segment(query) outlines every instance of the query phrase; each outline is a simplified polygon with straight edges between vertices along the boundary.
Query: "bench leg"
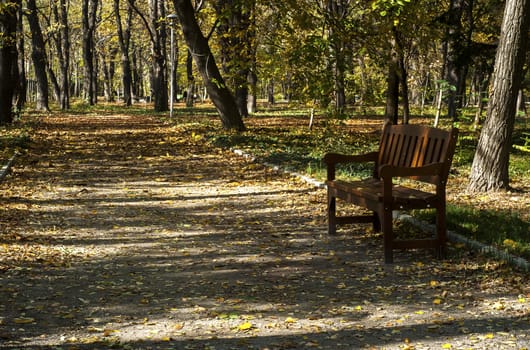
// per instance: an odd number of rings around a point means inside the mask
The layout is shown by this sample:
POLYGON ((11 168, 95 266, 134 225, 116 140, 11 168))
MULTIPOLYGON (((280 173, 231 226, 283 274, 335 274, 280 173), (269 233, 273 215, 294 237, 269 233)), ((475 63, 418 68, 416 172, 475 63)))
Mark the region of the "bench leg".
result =
POLYGON ((373 227, 373 231, 376 232, 381 232, 381 222, 378 214, 374 210, 373 215, 373 224, 372 222, 373 227))
POLYGON ((337 234, 336 233, 336 201, 335 197, 329 196, 328 197, 328 234, 333 235, 337 234))
POLYGON ((393 263, 393 239, 394 241, 393 233, 392 210, 385 210, 383 214, 382 221, 382 227, 384 238, 383 246, 384 248, 384 252, 385 264, 389 264, 393 263))

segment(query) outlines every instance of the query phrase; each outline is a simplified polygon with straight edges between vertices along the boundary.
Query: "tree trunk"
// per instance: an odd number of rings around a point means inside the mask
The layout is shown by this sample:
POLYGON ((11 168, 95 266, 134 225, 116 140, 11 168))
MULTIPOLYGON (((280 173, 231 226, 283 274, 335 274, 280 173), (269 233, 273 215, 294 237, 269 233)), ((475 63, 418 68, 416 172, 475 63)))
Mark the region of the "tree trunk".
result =
POLYGON ((117 26, 118 41, 121 53, 122 80, 123 90, 123 101, 126 106, 132 106, 132 79, 131 64, 129 56, 132 13, 132 6, 127 2, 127 17, 125 23, 125 28, 123 28, 120 12, 120 0, 114 0, 114 10, 117 26))
POLYGON ((95 49, 95 38, 96 20, 98 4, 99 0, 83 0, 82 7, 83 46, 83 55, 85 70, 85 78, 84 85, 86 93, 87 102, 91 105, 95 105, 97 102, 97 77, 95 49))
MULTIPOLYGON (((18 0, 17 17, 17 30, 16 30, 19 35, 17 35, 17 63, 18 69, 16 81, 16 110, 19 114, 27 101, 27 81, 25 69, 25 49, 24 47, 25 43, 24 36, 20 33, 24 33, 23 22, 23 13, 21 4, 21 0, 18 0)), ((1 78, 0 81, 4 81, 1 78)))
POLYGON ((328 33, 330 40, 330 45, 333 67, 333 75, 335 92, 335 112, 338 114, 342 114, 346 105, 345 83, 346 63, 345 44, 341 32, 344 32, 344 28, 341 27, 348 12, 348 6, 346 2, 334 0, 329 0, 325 5, 325 16, 328 27, 328 33))
POLYGON ((403 124, 408 124, 410 119, 410 110, 409 99, 408 76, 402 51, 399 58, 399 78, 401 87, 401 91, 403 110, 403 124))
POLYGON ((37 79, 37 101, 36 110, 49 111, 48 75, 46 73, 46 50, 44 44, 44 40, 39 22, 39 18, 37 12, 37 5, 35 4, 35 0, 28 0, 28 6, 29 12, 27 17, 31 33, 31 56, 35 70, 35 76, 37 79))
POLYGON ((195 84, 195 79, 193 73, 193 57, 191 51, 188 50, 187 59, 186 59, 187 81, 187 87, 185 99, 186 107, 190 108, 193 107, 194 102, 195 84))
POLYGON ((245 129, 244 125, 233 95, 227 87, 219 71, 206 39, 203 35, 195 18, 193 6, 189 0, 174 0, 174 6, 177 12, 182 28, 184 37, 188 47, 192 54, 197 67, 202 76, 208 92, 219 113, 224 128, 229 129, 235 129, 241 131, 245 129))
POLYGON ((256 113, 257 109, 257 83, 258 79, 256 74, 255 72, 256 68, 254 68, 249 72, 248 79, 248 83, 250 88, 250 92, 248 96, 247 105, 247 109, 249 114, 251 114, 256 113))
POLYGON ((215 6, 219 20, 217 28, 221 50, 221 64, 224 73, 233 89, 235 96, 235 101, 238 107, 240 115, 244 117, 248 116, 247 102, 248 94, 248 87, 247 82, 251 59, 251 48, 253 40, 250 28, 251 6, 247 2, 234 0, 218 0, 215 6))
MULTIPOLYGON (((7 124, 13 122, 13 98, 17 84, 16 81, 18 67, 17 66, 17 53, 16 40, 17 18, 17 5, 7 8, 0 12, 0 32, 5 35, 0 36, 0 83, 0 111, 0 124, 7 124)), ((17 4, 17 1, 8 1, 8 5, 17 4)))
POLYGON ((152 45, 152 60, 153 64, 152 71, 152 86, 154 98, 154 107, 155 111, 160 112, 169 110, 168 99, 167 68, 166 39, 167 39, 166 26, 164 22, 160 22, 160 18, 166 18, 164 2, 163 0, 150 0, 150 26, 152 29, 153 36, 152 45))
POLYGON ((462 55, 462 39, 462 26, 461 22, 464 6, 464 0, 451 0, 449 10, 447 14, 447 18, 448 26, 446 42, 447 47, 446 62, 446 74, 445 79, 449 85, 454 86, 454 89, 449 89, 447 98, 448 108, 448 117, 453 119, 457 118, 457 92, 460 82, 459 59, 462 55))
POLYGON ((527 35, 530 24, 530 0, 507 0, 501 30, 501 35, 495 61, 492 93, 489 103, 486 121, 480 136, 471 170, 469 190, 483 192, 509 188, 509 174, 508 169, 510 152, 512 145, 512 136, 515 119, 517 94, 521 83, 523 65, 526 55, 527 35))
POLYGON ((52 2, 52 10, 55 22, 60 28, 54 37, 56 53, 59 61, 59 81, 57 81, 56 95, 58 94, 57 100, 58 100, 62 110, 70 109, 70 85, 69 73, 70 55, 70 46, 69 33, 70 29, 68 23, 67 5, 65 0, 61 0, 58 2, 52 2))
POLYGON ((274 86, 275 84, 274 79, 270 78, 268 83, 267 86, 267 100, 269 105, 271 106, 275 104, 275 90, 274 86))
POLYGON ((398 124, 399 88, 399 78, 396 70, 397 68, 396 63, 392 59, 389 65, 389 67, 387 88, 386 99, 385 118, 386 122, 390 122, 393 124, 398 124))
POLYGON ((32 59, 34 66, 37 83, 37 98, 36 109, 38 110, 49 111, 49 103, 48 80, 47 74, 46 72, 47 62, 44 39, 42 33, 39 21, 35 0, 28 0, 27 4, 29 12, 27 17, 30 28, 32 41, 32 59))

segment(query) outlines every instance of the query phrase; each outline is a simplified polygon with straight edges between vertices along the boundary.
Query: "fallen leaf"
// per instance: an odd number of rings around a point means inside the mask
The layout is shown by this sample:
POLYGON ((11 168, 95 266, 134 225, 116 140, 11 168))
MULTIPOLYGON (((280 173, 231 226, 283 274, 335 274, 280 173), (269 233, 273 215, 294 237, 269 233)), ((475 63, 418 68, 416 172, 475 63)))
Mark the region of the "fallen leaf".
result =
POLYGON ((238 330, 241 331, 245 331, 250 330, 253 326, 251 322, 245 322, 243 323, 238 326, 238 330))
POLYGON ((15 318, 14 321, 15 324, 27 324, 34 323, 35 321, 35 319, 30 317, 21 317, 19 318, 15 318))

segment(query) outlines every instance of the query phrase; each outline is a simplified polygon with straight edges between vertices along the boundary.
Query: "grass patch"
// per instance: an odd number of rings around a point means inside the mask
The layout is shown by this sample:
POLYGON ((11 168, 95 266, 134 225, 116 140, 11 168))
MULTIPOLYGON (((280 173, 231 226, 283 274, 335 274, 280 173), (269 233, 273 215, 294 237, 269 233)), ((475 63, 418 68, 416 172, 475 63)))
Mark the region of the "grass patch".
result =
MULTIPOLYGON (((530 222, 523 219, 519 213, 512 211, 488 209, 479 209, 463 205, 455 205, 447 204, 447 221, 448 229, 461 234, 467 237, 486 244, 495 246, 500 249, 525 258, 530 261, 530 222)), ((431 211, 417 211, 414 215, 420 219, 434 224, 434 213, 431 211)))

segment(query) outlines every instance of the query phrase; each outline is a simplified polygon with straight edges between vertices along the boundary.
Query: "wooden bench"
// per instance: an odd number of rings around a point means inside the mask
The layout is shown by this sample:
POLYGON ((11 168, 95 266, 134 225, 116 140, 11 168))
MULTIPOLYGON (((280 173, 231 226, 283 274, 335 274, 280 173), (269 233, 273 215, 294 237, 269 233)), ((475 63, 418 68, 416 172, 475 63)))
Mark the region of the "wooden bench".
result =
POLYGON ((388 125, 383 128, 378 151, 360 155, 346 155, 328 152, 323 159, 327 166, 328 220, 328 234, 336 234, 336 225, 354 223, 372 223, 375 231, 383 231, 384 238, 383 242, 385 263, 393 263, 393 250, 400 249, 433 248, 441 256, 445 255, 446 235, 446 183, 456 145, 458 131, 455 127, 450 131, 419 125, 388 125), (392 211, 398 210, 425 209, 431 208, 436 210, 436 235, 427 239, 396 239, 393 234, 392 211), (344 181, 335 179, 336 165, 340 163, 351 163, 374 162, 373 177, 358 181, 344 181), (336 217, 336 198, 372 210, 372 215, 343 216, 336 217), (393 178, 406 178, 432 184, 432 190, 419 189, 413 185, 395 185, 393 178))

